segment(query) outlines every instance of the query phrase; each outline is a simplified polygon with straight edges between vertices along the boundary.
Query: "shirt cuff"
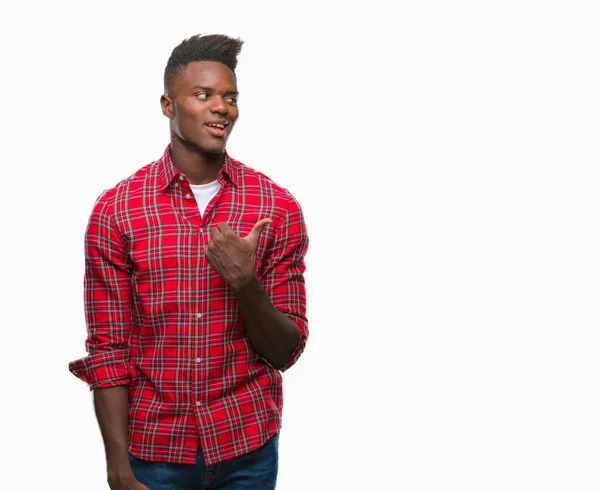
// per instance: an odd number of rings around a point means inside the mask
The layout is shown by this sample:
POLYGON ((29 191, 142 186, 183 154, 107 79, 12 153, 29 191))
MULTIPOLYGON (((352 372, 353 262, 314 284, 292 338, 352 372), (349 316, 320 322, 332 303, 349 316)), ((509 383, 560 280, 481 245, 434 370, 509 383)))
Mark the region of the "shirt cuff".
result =
POLYGON ((295 364, 303 352, 305 348, 308 336, 308 322, 304 319, 294 315, 288 314, 287 316, 294 321, 297 325, 299 329, 300 335, 300 339, 293 353, 288 361, 284 366, 280 368, 280 372, 284 372, 295 364))
POLYGON ((90 390, 98 388, 105 388, 117 386, 128 385, 131 379, 129 365, 130 349, 121 349, 91 354, 85 357, 69 363, 69 370, 77 377, 89 385, 90 390))

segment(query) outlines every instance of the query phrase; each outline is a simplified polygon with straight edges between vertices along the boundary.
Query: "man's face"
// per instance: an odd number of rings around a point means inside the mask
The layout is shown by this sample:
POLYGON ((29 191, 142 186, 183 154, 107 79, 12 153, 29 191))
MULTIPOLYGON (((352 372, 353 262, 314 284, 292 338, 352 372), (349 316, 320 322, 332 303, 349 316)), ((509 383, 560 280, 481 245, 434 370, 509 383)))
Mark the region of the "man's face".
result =
POLYGON ((204 153, 220 153, 224 152, 227 140, 238 117, 237 99, 238 95, 236 79, 232 71, 221 62, 191 62, 182 73, 178 74, 169 82, 167 95, 161 98, 161 103, 164 114, 171 119, 171 131, 187 145, 194 147, 196 151, 204 153))

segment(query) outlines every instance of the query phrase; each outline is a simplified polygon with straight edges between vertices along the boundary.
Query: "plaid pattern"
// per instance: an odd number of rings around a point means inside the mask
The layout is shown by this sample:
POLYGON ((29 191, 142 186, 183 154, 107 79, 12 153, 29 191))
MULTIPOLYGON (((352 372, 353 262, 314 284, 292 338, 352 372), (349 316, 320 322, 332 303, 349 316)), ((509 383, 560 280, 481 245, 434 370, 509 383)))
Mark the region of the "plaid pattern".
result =
POLYGON ((195 464, 199 441, 207 464, 213 464, 257 449, 281 428, 282 394, 282 375, 254 352, 244 332, 244 322, 231 289, 209 265, 203 251, 216 224, 225 220, 240 237, 248 234, 259 219, 270 217, 273 221, 262 232, 256 256, 255 269, 275 307, 296 321, 302 339, 283 371, 294 365, 304 348, 308 334, 304 278, 304 257, 309 243, 301 208, 292 195, 265 176, 227 156, 218 177, 222 187, 201 217, 187 179, 172 166, 169 146, 160 160, 146 166, 99 197, 89 220, 85 240, 86 263, 84 285, 88 356, 70 363, 70 372, 89 384, 90 389, 129 385, 130 394, 129 423, 130 452, 139 459, 195 464))

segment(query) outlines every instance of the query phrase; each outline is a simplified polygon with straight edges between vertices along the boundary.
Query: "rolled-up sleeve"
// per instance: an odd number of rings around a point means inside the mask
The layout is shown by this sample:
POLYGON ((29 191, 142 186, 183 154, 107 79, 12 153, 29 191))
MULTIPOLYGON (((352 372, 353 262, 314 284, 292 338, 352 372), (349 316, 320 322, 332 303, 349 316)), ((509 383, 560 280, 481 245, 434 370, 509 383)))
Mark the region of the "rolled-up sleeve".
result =
POLYGON ((130 350, 129 344, 131 327, 130 292, 130 277, 127 265, 125 244, 114 224, 112 216, 111 191, 107 191, 97 200, 89 220, 85 236, 85 262, 84 293, 87 334, 85 345, 88 355, 69 364, 70 371, 89 385, 90 389, 103 388, 130 384, 129 362, 130 350))
POLYGON ((297 324, 301 338, 287 363, 279 370, 283 372, 296 363, 305 348, 309 332, 306 314, 306 295, 304 275, 305 269, 305 256, 308 249, 308 235, 302 210, 297 200, 288 191, 288 209, 286 214, 278 227, 273 247, 270 251, 269 259, 263 275, 263 285, 273 304, 278 310, 285 314, 297 324))

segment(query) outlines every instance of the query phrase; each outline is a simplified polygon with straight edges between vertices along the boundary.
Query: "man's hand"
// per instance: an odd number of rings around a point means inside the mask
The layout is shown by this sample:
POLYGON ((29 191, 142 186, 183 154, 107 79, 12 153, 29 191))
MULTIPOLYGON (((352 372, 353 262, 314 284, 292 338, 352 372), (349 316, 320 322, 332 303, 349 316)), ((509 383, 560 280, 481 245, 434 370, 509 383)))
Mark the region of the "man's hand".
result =
POLYGON ((258 221, 248 235, 242 238, 233 232, 227 223, 220 223, 211 233, 212 238, 206 247, 205 255, 210 265, 231 287, 235 289, 243 285, 255 275, 254 268, 254 259, 260 235, 265 226, 271 222, 269 217, 258 221))
POLYGON ((137 481, 132 473, 129 477, 118 479, 120 478, 109 479, 108 483, 111 490, 150 490, 150 488, 143 484, 137 481))

